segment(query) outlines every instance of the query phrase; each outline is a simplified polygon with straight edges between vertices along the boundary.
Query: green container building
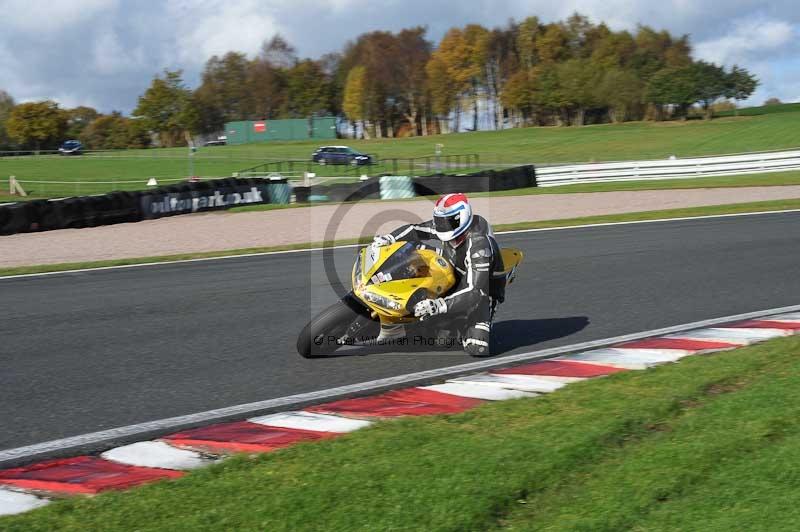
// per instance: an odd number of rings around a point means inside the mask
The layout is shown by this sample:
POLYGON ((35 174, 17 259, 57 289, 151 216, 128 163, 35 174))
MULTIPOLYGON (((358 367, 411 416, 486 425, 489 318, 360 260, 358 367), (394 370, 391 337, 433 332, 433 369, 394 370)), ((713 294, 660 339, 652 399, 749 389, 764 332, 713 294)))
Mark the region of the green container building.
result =
POLYGON ((255 120, 230 122, 225 124, 225 133, 228 145, 238 145, 242 144, 275 141, 283 141, 317 139, 336 139, 336 117, 320 117, 318 118, 271 120, 255 120))

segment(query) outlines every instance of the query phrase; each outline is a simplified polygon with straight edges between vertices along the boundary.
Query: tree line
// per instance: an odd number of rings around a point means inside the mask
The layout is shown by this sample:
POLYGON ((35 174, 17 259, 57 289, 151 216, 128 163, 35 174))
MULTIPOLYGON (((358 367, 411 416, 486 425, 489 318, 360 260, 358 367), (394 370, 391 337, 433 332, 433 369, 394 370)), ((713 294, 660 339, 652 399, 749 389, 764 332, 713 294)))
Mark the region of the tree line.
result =
POLYGON ((142 121, 123 116, 121 113, 102 114, 90 107, 82 106, 71 109, 62 109, 56 102, 50 101, 31 102, 15 104, 14 100, 7 92, 0 90, 0 150, 55 150, 65 139, 79 139, 90 149, 110 149, 143 148, 151 146, 151 133, 142 121))
MULTIPOLYGON (((91 148, 146 145, 151 135, 164 146, 185 144, 192 135, 222 133, 225 122, 333 115, 341 118, 349 136, 371 138, 426 135, 468 130, 557 125, 568 126, 636 120, 686 119, 692 109, 700 109, 706 118, 712 118, 715 102, 745 100, 755 91, 759 81, 745 69, 735 65, 729 68, 693 59, 688 35, 677 36, 642 25, 634 31, 613 31, 603 23, 596 24, 578 13, 561 22, 544 23, 534 16, 491 29, 475 24, 449 29, 437 44, 427 38, 425 27, 364 33, 338 51, 317 59, 299 58, 294 47, 278 34, 265 42, 254 58, 234 51, 207 59, 199 86, 192 91, 184 82, 181 71, 163 71, 140 97, 132 119, 119 114, 91 116, 87 109, 60 112, 49 102, 16 106, 0 130, 0 145, 4 136, 24 145, 50 127, 51 138, 73 132, 91 148), (16 108, 30 105, 48 106, 50 115, 61 113, 56 126, 30 126, 34 131, 20 134, 16 108)), ((0 124, 3 118, 3 102, 0 98, 0 124)))

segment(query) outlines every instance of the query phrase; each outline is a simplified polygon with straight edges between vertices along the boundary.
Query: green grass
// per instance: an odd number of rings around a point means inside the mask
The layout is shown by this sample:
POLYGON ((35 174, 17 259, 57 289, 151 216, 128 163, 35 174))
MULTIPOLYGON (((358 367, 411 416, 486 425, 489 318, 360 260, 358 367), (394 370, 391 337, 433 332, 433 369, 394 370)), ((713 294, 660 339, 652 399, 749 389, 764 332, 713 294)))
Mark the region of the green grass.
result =
MULTIPOLYGON (((800 209, 800 199, 789 199, 735 204, 629 213, 520 223, 494 225, 495 231, 505 231, 621 222, 675 218, 708 216, 715 215, 800 209)), ((23 266, 6 268, 0 268, 0 276, 20 275, 61 271, 152 263, 171 262, 182 260, 197 259, 312 248, 333 245, 343 245, 370 242, 366 239, 345 239, 332 242, 323 242, 266 247, 225 250, 220 251, 98 261, 23 266)))
POLYGON ((788 104, 783 104, 764 106, 759 106, 740 109, 737 111, 733 110, 729 110, 718 112, 714 115, 719 117, 742 116, 755 116, 767 114, 784 113, 794 113, 800 111, 800 103, 786 103, 788 104))
MULTIPOLYGON (((404 139, 344 140, 335 141, 384 158, 406 158, 432 155, 436 144, 443 143, 445 154, 478 153, 483 164, 493 168, 503 164, 546 163, 649 159, 665 158, 671 155, 681 157, 800 147, 800 112, 769 113, 761 115, 721 118, 710 121, 695 120, 683 122, 638 122, 568 128, 547 127, 455 134, 404 139)), ((104 157, 0 157, 0 176, 16 175, 19 180, 37 180, 107 182, 111 184, 75 185, 44 184, 32 185, 31 194, 43 196, 92 193, 112 189, 141 189, 149 176, 177 179, 189 175, 188 149, 123 150, 104 157), (136 183, 122 184, 130 179, 136 183)), ((322 143, 318 141, 304 141, 203 148, 194 156, 194 174, 205 176, 223 176, 268 160, 308 159, 312 151, 322 143)), ((315 167, 320 175, 330 175, 331 168, 315 167)), ((359 176, 362 169, 348 170, 359 176)), ((406 171, 402 164, 398 171, 406 171)))
POLYGON ((685 359, 677 364, 577 383, 548 396, 487 404, 460 415, 394 420, 339 438, 254 457, 241 456, 170 482, 159 483, 126 492, 60 501, 24 515, 0 518, 0 528, 6 531, 71 530, 334 530, 564 530, 599 531, 636 530, 796 530, 800 517, 800 494, 796 464, 800 456, 800 338, 787 338, 741 350, 685 359))

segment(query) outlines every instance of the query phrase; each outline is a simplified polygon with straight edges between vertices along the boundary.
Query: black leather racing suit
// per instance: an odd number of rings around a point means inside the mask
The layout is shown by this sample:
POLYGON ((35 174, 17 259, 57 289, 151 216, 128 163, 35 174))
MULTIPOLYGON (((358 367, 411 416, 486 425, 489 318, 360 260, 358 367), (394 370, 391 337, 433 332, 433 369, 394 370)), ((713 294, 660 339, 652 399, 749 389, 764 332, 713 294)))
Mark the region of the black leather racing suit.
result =
POLYGON ((455 247, 448 242, 442 242, 436 237, 433 220, 415 224, 405 225, 390 233, 397 240, 410 241, 437 240, 443 257, 450 262, 456 272, 456 286, 443 298, 448 306, 446 316, 457 319, 461 317, 465 318, 464 334, 462 340, 465 351, 473 356, 486 356, 490 354, 491 323, 496 305, 504 300, 506 279, 501 273, 504 269, 501 255, 490 225, 482 216, 474 215, 469 228, 460 239, 460 244, 455 247))

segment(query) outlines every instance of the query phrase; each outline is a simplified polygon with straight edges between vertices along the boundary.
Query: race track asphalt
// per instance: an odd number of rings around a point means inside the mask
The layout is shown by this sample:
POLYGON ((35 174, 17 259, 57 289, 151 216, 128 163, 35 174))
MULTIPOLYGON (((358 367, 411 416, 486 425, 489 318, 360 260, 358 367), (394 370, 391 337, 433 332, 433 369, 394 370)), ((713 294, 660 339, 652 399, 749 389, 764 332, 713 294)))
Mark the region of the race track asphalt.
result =
MULTIPOLYGON (((468 362, 460 351, 369 352, 320 360, 304 360, 295 353, 295 337, 312 313, 333 302, 336 297, 323 272, 321 252, 304 252, 0 280, 0 450, 104 429, 468 362)), ((499 236, 500 243, 521 248, 527 256, 494 323, 499 352, 509 354, 565 345, 700 320, 800 303, 800 213, 788 213, 508 234, 499 236)), ((355 249, 347 248, 333 252, 337 267, 347 279, 355 249)))

